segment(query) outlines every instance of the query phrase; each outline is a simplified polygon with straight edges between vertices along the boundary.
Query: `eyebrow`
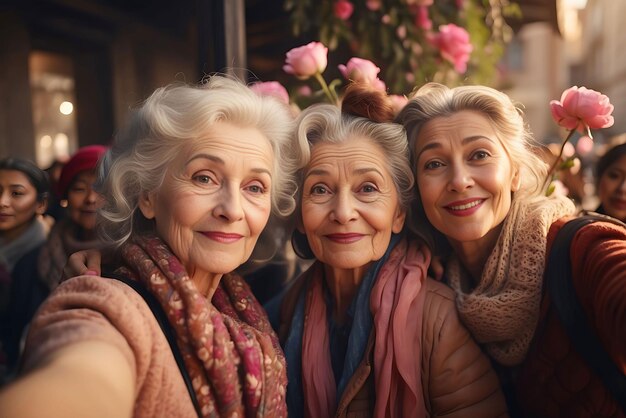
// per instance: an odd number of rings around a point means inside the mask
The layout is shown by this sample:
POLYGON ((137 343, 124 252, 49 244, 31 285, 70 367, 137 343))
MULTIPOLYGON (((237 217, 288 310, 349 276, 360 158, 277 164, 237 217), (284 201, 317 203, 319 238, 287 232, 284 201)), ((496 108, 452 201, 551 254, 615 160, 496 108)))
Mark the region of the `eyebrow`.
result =
MULTIPOLYGON (((374 172, 378 174, 382 177, 384 177, 382 173, 378 169, 371 167, 367 167, 365 168, 360 168, 353 171, 354 174, 362 175, 370 172, 374 172)), ((313 169, 306 173, 305 178, 308 178, 309 176, 316 175, 327 175, 331 173, 327 170, 321 169, 313 169)))
MULTIPOLYGON (((210 154, 202 153, 200 154, 196 154, 185 163, 185 166, 187 166, 193 161, 197 159, 206 159, 225 166, 226 164, 224 160, 216 156, 210 154)), ((252 172, 262 174, 260 173, 264 173, 272 177, 271 171, 265 168, 257 167, 253 167, 251 170, 252 172)))
MULTIPOLYGON (((474 135, 461 139, 461 145, 466 145, 472 142, 483 139, 487 140, 490 142, 495 143, 491 138, 481 135, 474 135)), ((428 150, 433 149, 442 148, 442 144, 439 142, 432 142, 423 147, 418 154, 417 157, 418 160, 422 153, 428 150)))

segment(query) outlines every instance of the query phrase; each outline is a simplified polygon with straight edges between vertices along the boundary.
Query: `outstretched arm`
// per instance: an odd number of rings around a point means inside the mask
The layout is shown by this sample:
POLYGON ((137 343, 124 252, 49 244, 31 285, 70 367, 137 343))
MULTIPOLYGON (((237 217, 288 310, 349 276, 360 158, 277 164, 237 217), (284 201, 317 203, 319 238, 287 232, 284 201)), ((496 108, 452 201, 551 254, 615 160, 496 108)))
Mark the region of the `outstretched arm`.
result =
POLYGON ((0 392, 0 416, 7 418, 20 417, 57 417, 61 418, 76 417, 131 417, 133 412, 135 389, 134 375, 128 362, 120 350, 115 346, 102 341, 81 341, 58 350, 40 362, 38 366, 0 392))

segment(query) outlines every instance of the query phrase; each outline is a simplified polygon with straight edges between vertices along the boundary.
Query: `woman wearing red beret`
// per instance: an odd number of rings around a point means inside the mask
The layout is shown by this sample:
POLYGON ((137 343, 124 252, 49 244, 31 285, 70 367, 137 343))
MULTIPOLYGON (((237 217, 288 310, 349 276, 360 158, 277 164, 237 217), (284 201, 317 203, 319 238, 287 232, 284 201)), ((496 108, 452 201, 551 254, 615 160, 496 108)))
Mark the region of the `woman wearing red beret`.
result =
POLYGON ((69 255, 80 250, 98 247, 95 231, 96 221, 96 212, 103 202, 101 197, 93 188, 96 177, 96 167, 99 159, 108 148, 101 145, 91 145, 79 149, 63 168, 56 190, 59 199, 67 199, 67 217, 56 223, 50 232, 48 240, 20 259, 13 270, 8 320, 8 328, 2 337, 8 360, 9 369, 15 368, 19 354, 19 347, 23 332, 39 306, 47 296, 58 284, 65 264, 69 255))

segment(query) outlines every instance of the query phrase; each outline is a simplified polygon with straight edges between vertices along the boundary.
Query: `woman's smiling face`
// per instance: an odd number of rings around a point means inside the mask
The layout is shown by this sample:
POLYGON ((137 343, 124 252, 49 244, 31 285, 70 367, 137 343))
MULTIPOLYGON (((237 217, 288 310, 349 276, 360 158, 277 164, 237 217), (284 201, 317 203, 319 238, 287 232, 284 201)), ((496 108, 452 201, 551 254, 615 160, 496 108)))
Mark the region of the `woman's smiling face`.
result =
POLYGON ((387 165, 387 159, 381 149, 370 139, 359 137, 350 139, 341 143, 319 143, 314 146, 310 161, 306 168, 303 187, 302 206, 301 210, 303 231, 316 258, 331 267, 343 269, 353 269, 365 266, 372 261, 380 259, 384 254, 389 244, 392 232, 399 233, 403 227, 405 216, 400 206, 398 193, 387 165))
POLYGON ((257 129, 240 127, 224 122, 218 122, 212 126, 206 137, 200 139, 192 151, 179 156, 169 170, 161 187, 154 192, 146 194, 139 203, 141 211, 148 219, 155 219, 157 233, 170 247, 192 276, 196 274, 224 274, 232 271, 248 260, 260 234, 266 225, 271 211, 271 193, 274 156, 270 143, 257 129))
POLYGON ((520 180, 518 172, 513 166, 489 119, 481 113, 473 111, 461 111, 452 115, 433 119, 426 123, 419 132, 415 145, 415 150, 417 169, 417 183, 425 212, 431 224, 452 242, 479 242, 487 236, 492 236, 491 231, 497 231, 510 210, 512 193, 519 188, 520 180))

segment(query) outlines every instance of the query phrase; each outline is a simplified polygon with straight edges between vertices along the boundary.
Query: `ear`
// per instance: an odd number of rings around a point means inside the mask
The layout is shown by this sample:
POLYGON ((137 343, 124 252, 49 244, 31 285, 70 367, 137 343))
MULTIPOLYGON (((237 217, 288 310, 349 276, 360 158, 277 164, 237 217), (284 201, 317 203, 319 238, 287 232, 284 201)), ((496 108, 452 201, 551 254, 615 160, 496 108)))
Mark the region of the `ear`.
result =
POLYGON ((406 217, 406 211, 398 207, 394 216, 392 226, 392 232, 397 234, 401 232, 404 226, 405 221, 406 217))
POLYGON ((37 204, 35 212, 39 215, 43 215, 45 212, 48 206, 48 197, 44 198, 40 201, 37 201, 37 204))
POLYGON ((519 190, 521 186, 521 176, 519 168, 515 168, 514 170, 515 170, 512 180, 511 185, 511 192, 515 192, 519 190))
POLYGON ((144 217, 148 219, 153 219, 155 216, 155 197, 154 193, 143 192, 139 197, 138 206, 144 217))

